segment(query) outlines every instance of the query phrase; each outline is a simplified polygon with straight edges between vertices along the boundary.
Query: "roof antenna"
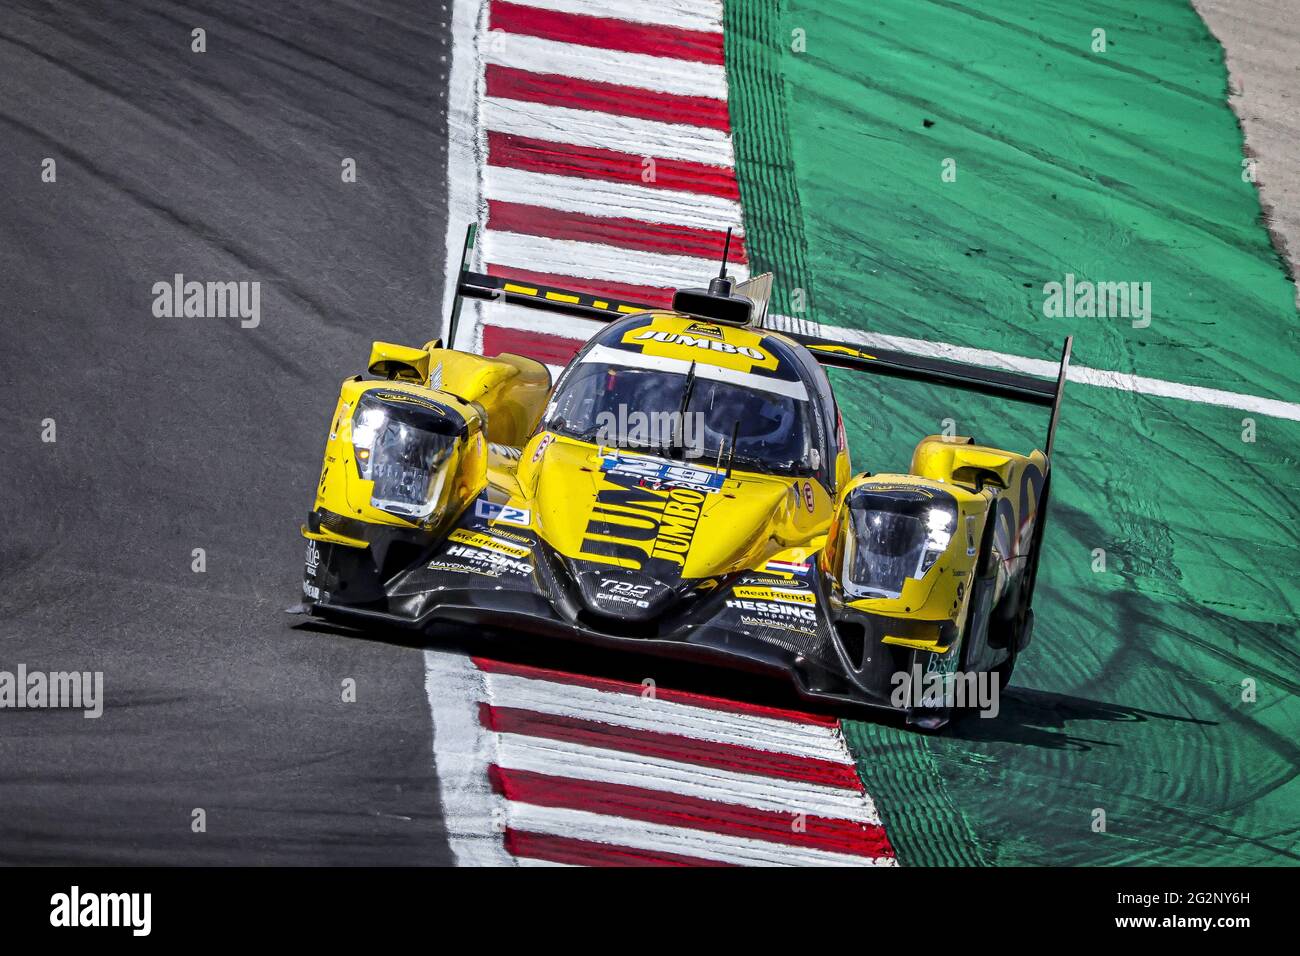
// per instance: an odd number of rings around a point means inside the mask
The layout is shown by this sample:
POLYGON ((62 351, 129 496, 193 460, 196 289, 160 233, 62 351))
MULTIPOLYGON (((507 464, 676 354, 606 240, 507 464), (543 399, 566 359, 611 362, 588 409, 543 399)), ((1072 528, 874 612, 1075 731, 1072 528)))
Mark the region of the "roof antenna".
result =
POLYGON ((710 281, 709 294, 729 297, 732 293, 733 284, 726 274, 726 270, 732 233, 732 227, 728 227, 725 238, 721 264, 718 276, 710 281))

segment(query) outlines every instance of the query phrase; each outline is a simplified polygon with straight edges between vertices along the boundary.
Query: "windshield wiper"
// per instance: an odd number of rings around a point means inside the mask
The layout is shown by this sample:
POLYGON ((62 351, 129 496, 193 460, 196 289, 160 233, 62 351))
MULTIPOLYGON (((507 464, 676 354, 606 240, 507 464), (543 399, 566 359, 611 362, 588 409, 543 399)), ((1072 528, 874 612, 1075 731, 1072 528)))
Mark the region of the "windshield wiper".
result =
POLYGON ((684 460, 685 450, 684 442, 685 420, 695 382, 696 361, 692 360, 687 375, 678 417, 676 424, 676 432, 670 453, 670 457, 674 457, 678 460, 684 460))

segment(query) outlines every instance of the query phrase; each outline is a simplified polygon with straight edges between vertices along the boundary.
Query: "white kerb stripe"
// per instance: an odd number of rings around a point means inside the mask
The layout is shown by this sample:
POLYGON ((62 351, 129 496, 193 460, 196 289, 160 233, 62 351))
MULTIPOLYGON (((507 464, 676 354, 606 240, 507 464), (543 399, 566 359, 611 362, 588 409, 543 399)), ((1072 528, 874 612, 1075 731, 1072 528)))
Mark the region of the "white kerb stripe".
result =
POLYGON ((637 730, 673 734, 695 739, 748 747, 769 752, 817 758, 848 764, 853 764, 837 728, 808 724, 757 715, 736 713, 622 693, 503 674, 488 674, 486 686, 492 703, 547 714, 577 718, 637 730))
POLYGON ((722 32, 722 0, 623 0, 524 0, 528 6, 560 12, 616 19, 704 32, 722 32))
POLYGON ((554 209, 602 217, 614 215, 639 220, 715 230, 742 222, 740 205, 732 199, 681 190, 671 190, 632 183, 528 171, 504 166, 490 165, 484 170, 485 192, 488 199, 528 203, 554 209))
POLYGON ((721 100, 728 98, 724 66, 584 46, 492 30, 483 43, 484 55, 487 62, 543 74, 554 74, 681 95, 706 97, 721 100))
MULTIPOLYGON (((715 260, 626 249, 599 243, 556 239, 487 229, 483 234, 483 261, 563 275, 657 287, 680 288, 704 287, 719 268, 715 260)), ((728 267, 729 274, 739 282, 749 275, 746 267, 734 263, 728 267)))
MULTIPOLYGON (((695 375, 702 379, 727 383, 741 387, 789 397, 799 401, 807 401, 807 391, 803 383, 797 380, 789 381, 698 362, 695 366, 695 375)), ((583 355, 583 362, 601 362, 614 365, 671 372, 684 375, 688 373, 692 363, 684 359, 621 350, 598 344, 583 355)))
POLYGON ((496 824, 505 812, 506 801, 492 791, 485 767, 496 760, 496 736, 482 727, 477 715, 477 702, 486 696, 483 673, 467 657, 452 652, 429 650, 425 651, 425 687, 433 721, 433 757, 438 779, 442 814, 450 848, 458 865, 511 865, 514 859, 505 849, 496 824))
POLYGON ((513 734, 500 734, 497 746, 497 762, 503 768, 587 781, 637 787, 779 813, 800 813, 867 824, 880 824, 880 820, 864 792, 713 767, 542 738, 513 734))
MULTIPOLYGON (((484 82, 483 69, 478 50, 479 18, 487 5, 460 1, 454 5, 451 12, 452 42, 449 52, 448 98, 446 111, 448 132, 446 236, 444 254, 444 306, 440 316, 450 316, 455 297, 456 277, 468 224, 482 221, 482 180, 484 168, 480 161, 484 148, 478 110, 484 82)), ((467 345, 479 321, 478 301, 464 301, 456 342, 448 343, 453 348, 467 345)), ((439 335, 448 331, 440 324, 439 335)), ((478 263, 471 261, 468 266, 474 269, 478 263)))
POLYGON ((520 100, 486 97, 483 102, 484 123, 487 130, 585 147, 619 150, 641 156, 695 162, 728 169, 735 165, 730 136, 712 128, 671 123, 520 100))
POLYGON ((680 854, 737 865, 804 866, 848 866, 897 865, 894 858, 872 858, 787 844, 633 820, 583 811, 511 802, 510 807, 510 823, 515 829, 654 852, 680 854))

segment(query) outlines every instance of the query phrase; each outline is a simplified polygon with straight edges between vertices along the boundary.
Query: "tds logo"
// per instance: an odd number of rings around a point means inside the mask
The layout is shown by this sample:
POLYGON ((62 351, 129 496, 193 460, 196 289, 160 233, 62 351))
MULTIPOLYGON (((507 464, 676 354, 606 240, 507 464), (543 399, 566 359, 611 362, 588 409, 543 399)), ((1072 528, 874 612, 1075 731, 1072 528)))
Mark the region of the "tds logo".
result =
POLYGON ((648 607, 650 603, 645 599, 651 590, 651 585, 639 585, 632 582, 605 578, 600 581, 600 591, 597 595, 598 599, 631 604, 643 609, 648 607))

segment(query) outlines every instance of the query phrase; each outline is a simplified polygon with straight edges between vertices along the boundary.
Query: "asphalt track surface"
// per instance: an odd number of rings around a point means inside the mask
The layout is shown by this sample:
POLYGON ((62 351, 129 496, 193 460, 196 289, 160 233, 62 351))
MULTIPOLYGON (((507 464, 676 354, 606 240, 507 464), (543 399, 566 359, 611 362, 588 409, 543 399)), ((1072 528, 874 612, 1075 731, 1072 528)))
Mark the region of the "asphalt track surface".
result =
MULTIPOLYGON (((0 669, 102 670, 107 703, 99 721, 59 711, 0 712, 0 862, 450 863, 440 813, 421 649, 384 636, 362 641, 283 615, 298 589, 303 548, 295 529, 307 509, 338 379, 359 372, 371 338, 420 343, 433 334, 442 297, 447 26, 441 4, 77 4, 18 1, 0 19, 0 288, 8 314, 0 340, 2 474, 11 508, 0 543, 0 669), (261 323, 243 330, 236 319, 156 319, 152 285, 180 272, 188 279, 262 282, 261 323), (190 52, 190 30, 207 29, 207 53, 190 52), (57 159, 58 182, 41 182, 42 158, 57 159), (357 159, 358 182, 341 182, 342 158, 357 159), (57 422, 57 442, 40 441, 46 418, 57 422), (190 830, 195 808, 206 811, 206 833, 190 830), (194 548, 205 549, 206 572, 192 571, 194 548), (346 680, 356 681, 357 702, 340 700, 346 680)), ((781 702, 735 679, 655 668, 661 683, 781 702)), ((551 651, 542 663, 638 679, 620 659, 584 654, 579 663, 551 651)), ((1012 805, 1000 831, 1017 832, 1028 811, 1012 805)), ((893 760, 915 791, 925 768, 893 760)), ((948 834, 937 843, 971 842, 972 834, 948 834)), ((854 744, 870 753, 874 736, 854 744)))
POLYGON ((422 864, 450 862, 438 811, 421 650, 298 628, 283 614, 300 585, 302 545, 296 529, 309 507, 338 381, 361 370, 372 337, 424 342, 441 303, 445 186, 446 7, 424 2, 52 3, 12 0, 0 18, 0 296, 6 310, 0 340, 6 528, 0 539, 0 669, 104 671, 106 708, 97 721, 68 711, 4 711, 0 725, 0 862, 105 863, 422 864), (261 322, 245 330, 236 319, 155 319, 151 286, 177 273, 189 279, 261 281, 261 322), (190 51, 194 27, 207 29, 207 53, 190 51), (42 158, 56 159, 57 182, 41 182, 42 158), (341 182, 344 157, 357 160, 357 183, 341 182), (41 421, 56 420, 56 442, 41 442, 41 421), (193 809, 206 811, 206 833, 192 833, 193 809), (191 570, 195 547, 206 550, 206 572, 191 570), (342 702, 343 681, 356 681, 357 702, 342 702))
MULTIPOLYGON (((442 817, 421 643, 392 633, 359 637, 284 613, 300 594, 303 546, 298 530, 310 504, 339 381, 362 370, 372 339, 420 343, 439 333, 446 227, 447 11, 435 2, 50 4, 17 0, 0 20, 0 291, 7 312, 0 336, 2 463, 9 510, 0 543, 0 671, 103 671, 105 714, 90 720, 73 710, 0 711, 0 863, 333 864, 450 864, 453 860, 442 817), (261 319, 244 329, 237 318, 155 318, 153 285, 180 273, 188 280, 261 282, 261 319), (191 52, 193 28, 206 28, 207 52, 191 52), (341 162, 356 159, 357 182, 343 183, 341 162), (57 181, 41 182, 45 157, 56 159, 57 181), (194 810, 205 811, 206 832, 193 833, 194 810), (41 441, 46 419, 54 419, 56 442, 41 441), (193 571, 195 548, 204 549, 206 571, 193 571), (343 702, 344 681, 355 681, 355 702, 343 702)), ((428 645, 639 683, 646 669, 640 658, 461 632, 430 637, 428 645)), ((653 671, 663 685, 767 704, 802 707, 784 683, 659 661, 653 671)))

